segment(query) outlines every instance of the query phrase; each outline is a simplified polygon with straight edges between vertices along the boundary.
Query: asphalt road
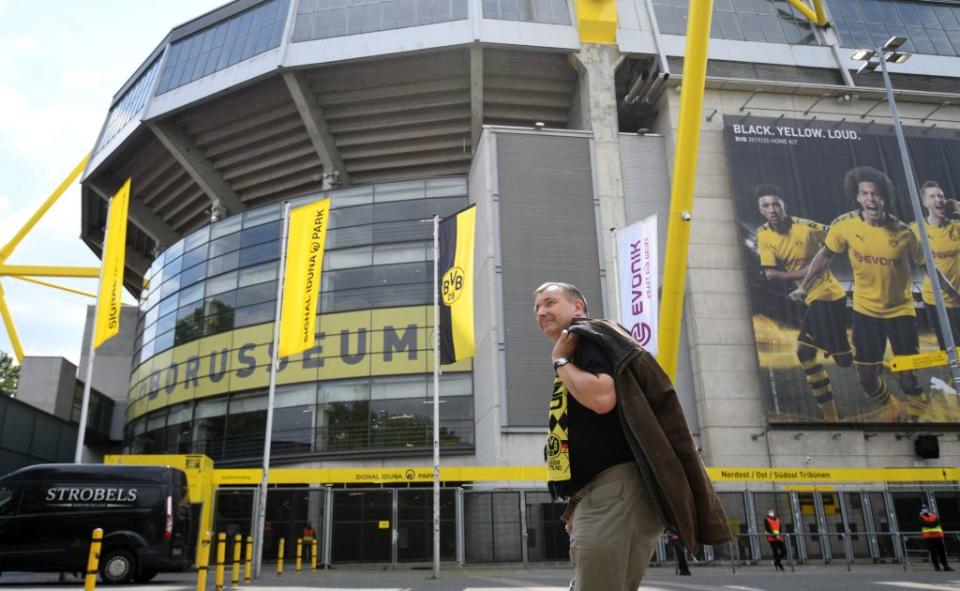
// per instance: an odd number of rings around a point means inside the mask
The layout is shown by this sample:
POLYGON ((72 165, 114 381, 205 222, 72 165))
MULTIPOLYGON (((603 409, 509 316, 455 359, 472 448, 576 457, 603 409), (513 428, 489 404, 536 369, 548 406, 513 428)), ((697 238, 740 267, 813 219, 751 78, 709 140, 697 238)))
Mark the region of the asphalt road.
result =
MULTIPOLYGON (((928 565, 913 565, 906 573, 895 566, 855 566, 851 573, 844 568, 804 566, 794 572, 778 573, 765 566, 740 568, 733 574, 728 567, 695 568, 691 577, 676 577, 670 568, 652 568, 639 591, 894 591, 908 589, 919 591, 960 591, 960 572, 934 572, 928 565)), ((517 568, 508 567, 464 568, 451 567, 443 571, 439 580, 431 580, 431 570, 341 568, 298 575, 289 571, 280 578, 271 572, 249 586, 258 590, 281 589, 288 591, 304 590, 323 591, 497 591, 509 589, 532 591, 567 591, 570 569, 557 567, 517 568)), ((4 573, 0 578, 0 589, 47 589, 60 591, 82 588, 82 580, 70 576, 61 583, 55 575, 12 573, 4 573)), ((156 591, 187 591, 195 589, 195 575, 185 574, 159 575, 153 582, 143 585, 97 587, 112 591, 143 590, 156 591)), ((212 575, 206 589, 215 589, 212 575)), ((226 588, 231 588, 227 571, 226 588)))

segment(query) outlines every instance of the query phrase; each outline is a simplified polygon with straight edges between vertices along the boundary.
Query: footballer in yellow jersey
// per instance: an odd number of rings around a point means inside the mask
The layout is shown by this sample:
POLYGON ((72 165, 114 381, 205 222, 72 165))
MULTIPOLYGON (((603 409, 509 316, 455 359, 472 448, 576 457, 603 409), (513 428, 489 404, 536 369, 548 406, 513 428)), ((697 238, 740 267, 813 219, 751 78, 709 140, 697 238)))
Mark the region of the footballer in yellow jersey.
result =
MULTIPOLYGON (((909 355, 919 352, 919 336, 911 289, 911 264, 923 263, 917 238, 907 225, 886 212, 886 201, 894 196, 894 185, 887 175, 871 167, 864 166, 851 169, 844 178, 845 194, 858 202, 859 209, 841 216, 834 220, 824 240, 824 245, 814 258, 798 288, 789 295, 794 300, 802 299, 820 274, 828 270, 833 256, 847 253, 853 272, 853 331, 854 359, 860 385, 866 394, 879 405, 886 420, 903 417, 903 409, 897 399, 891 396, 882 377, 884 351, 889 340, 894 355, 909 355)), ((896 375, 907 398, 906 419, 915 421, 928 409, 929 399, 924 393, 915 371, 904 371, 896 375)))
MULTIPOLYGON (((926 220, 926 230, 934 264, 941 276, 940 284, 954 343, 960 343, 960 295, 956 292, 960 284, 960 222, 948 218, 948 211, 956 211, 957 202, 946 198, 942 188, 937 182, 928 180, 921 187, 921 199, 928 213, 926 220)), ((922 291, 922 296, 929 321, 934 326, 941 350, 946 348, 935 306, 935 301, 930 278, 925 276, 922 291)), ((913 223, 910 228, 919 236, 918 223, 913 223)))
MULTIPOLYGON (((846 335, 847 315, 844 289, 828 269, 813 282, 805 298, 806 307, 799 333, 796 354, 805 374, 806 379, 826 421, 839 421, 829 375, 818 360, 818 351, 823 351, 825 355, 832 355, 838 367, 849 367, 852 363, 853 353, 846 335)), ((763 274, 768 280, 797 282, 803 278, 811 261, 822 246, 827 226, 805 219, 787 215, 782 189, 775 185, 759 185, 754 191, 760 213, 767 221, 755 231, 763 274)))

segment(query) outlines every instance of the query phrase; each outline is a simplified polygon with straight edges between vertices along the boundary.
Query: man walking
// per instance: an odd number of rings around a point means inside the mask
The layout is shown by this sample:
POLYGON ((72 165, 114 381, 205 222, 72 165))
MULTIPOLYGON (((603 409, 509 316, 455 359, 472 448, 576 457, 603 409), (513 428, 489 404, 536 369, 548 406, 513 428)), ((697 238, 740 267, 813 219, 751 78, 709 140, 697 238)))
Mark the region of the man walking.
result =
POLYGON ((769 509, 764 520, 765 531, 767 534, 767 540, 771 548, 773 555, 773 560, 776 570, 781 571, 785 570, 781 560, 787 556, 786 548, 782 532, 782 522, 773 509, 769 509))
POLYGON ((701 544, 720 544, 731 538, 725 516, 690 434, 673 386, 651 355, 614 322, 586 319, 587 303, 580 291, 569 283, 549 282, 534 290, 534 310, 539 329, 554 343, 551 359, 556 376, 549 406, 549 428, 545 450, 551 494, 569 500, 563 519, 571 539, 570 554, 576 575, 570 586, 573 591, 636 591, 664 526, 677 533, 694 554, 701 544))
MULTIPOLYGON (((807 383, 820 408, 825 421, 834 422, 839 421, 830 379, 825 368, 818 360, 818 352, 822 351, 825 357, 832 356, 837 366, 847 368, 853 364, 853 352, 846 334, 847 324, 846 293, 829 268, 811 284, 804 299, 806 307, 797 340, 796 355, 804 372, 807 383)), ((829 227, 817 222, 788 215, 782 189, 775 185, 765 184, 757 186, 754 192, 760 213, 767 221, 756 230, 757 244, 764 278, 771 281, 796 282, 803 279, 811 261, 822 246, 829 227)))
POLYGON ((937 514, 930 511, 928 507, 924 505, 921 509, 920 515, 921 527, 921 531, 930 556, 930 559, 936 571, 953 571, 947 562, 943 531, 937 514))

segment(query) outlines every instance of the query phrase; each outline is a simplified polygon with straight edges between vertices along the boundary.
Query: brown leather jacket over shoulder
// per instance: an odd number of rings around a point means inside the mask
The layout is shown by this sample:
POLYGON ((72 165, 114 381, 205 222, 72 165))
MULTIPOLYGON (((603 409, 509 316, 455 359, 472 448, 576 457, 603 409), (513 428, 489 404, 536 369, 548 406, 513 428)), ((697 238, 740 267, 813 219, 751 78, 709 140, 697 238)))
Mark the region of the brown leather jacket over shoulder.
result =
POLYGON ((692 552, 696 553, 702 544, 716 545, 729 541, 731 537, 725 513, 704 467, 673 386, 667 376, 651 354, 644 349, 617 324, 606 320, 576 319, 569 330, 579 338, 593 341, 605 351, 613 367, 618 411, 625 435, 647 486, 653 491, 665 528, 677 533, 692 552))

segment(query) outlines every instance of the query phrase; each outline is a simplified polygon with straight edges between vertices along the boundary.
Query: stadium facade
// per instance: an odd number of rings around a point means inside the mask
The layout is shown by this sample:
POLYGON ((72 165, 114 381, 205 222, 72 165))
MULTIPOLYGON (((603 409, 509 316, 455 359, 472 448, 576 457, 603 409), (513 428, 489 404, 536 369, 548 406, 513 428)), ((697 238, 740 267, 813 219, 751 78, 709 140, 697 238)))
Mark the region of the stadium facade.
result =
MULTIPOLYGON (((82 239, 99 255, 109 196, 132 177, 126 285, 140 300, 125 424, 125 448, 132 453, 203 453, 222 466, 257 466, 262 452, 271 325, 275 303, 282 201, 328 195, 333 199, 316 346, 282 367, 273 437, 273 465, 305 468, 423 466, 430 456, 432 251, 430 217, 477 203, 476 358, 445 369, 440 385, 443 463, 464 466, 540 466, 551 351, 532 319, 531 293, 543 280, 567 280, 583 288, 594 315, 616 316, 615 255, 610 231, 658 213, 661 250, 665 242, 683 66, 687 1, 619 0, 615 20, 589 3, 446 0, 420 1, 238 0, 173 29, 115 96, 83 179, 82 239), (615 26, 615 43, 583 43, 587 30, 615 26)), ((856 76, 852 52, 903 34, 913 58, 893 67, 892 82, 921 174, 960 193, 960 4, 945 1, 827 0, 828 27, 818 27, 784 0, 716 0, 714 8, 689 256, 677 389, 707 466, 744 467, 718 483, 735 527, 755 532, 765 507, 774 505, 808 538, 796 547, 809 557, 842 555, 849 540, 814 533, 913 529, 914 503, 937 502, 947 529, 960 529, 960 497, 955 484, 897 486, 883 480, 881 467, 948 467, 960 464, 958 400, 929 385, 948 385, 941 368, 920 375, 928 400, 917 424, 871 405, 853 370, 818 356, 831 383, 839 421, 824 420, 794 352, 801 310, 787 306, 786 291, 762 276, 754 232, 764 221, 756 208, 755 185, 779 185, 790 213, 824 224, 858 205, 842 191, 846 170, 863 164, 885 170, 900 190, 887 198, 888 211, 912 222, 879 75, 856 76), (864 478, 815 493, 747 474, 757 469, 805 469, 816 483, 819 468, 863 469, 864 478), (921 459, 914 448, 934 436, 940 458, 921 459)), ((857 557, 901 556, 892 536, 854 541, 857 557)), ((919 323, 921 350, 937 349, 929 324, 919 323)), ((856 290, 850 271, 836 271, 847 298, 856 290)), ((913 302, 923 318, 919 274, 910 283, 913 302)), ((884 373, 891 393, 906 402, 893 373, 884 373)), ((741 551, 760 554, 759 538, 747 538, 741 551)))

